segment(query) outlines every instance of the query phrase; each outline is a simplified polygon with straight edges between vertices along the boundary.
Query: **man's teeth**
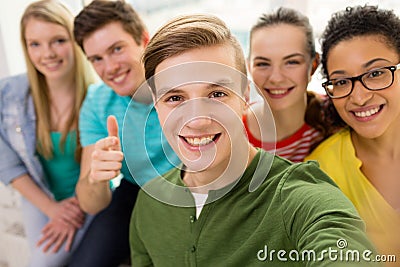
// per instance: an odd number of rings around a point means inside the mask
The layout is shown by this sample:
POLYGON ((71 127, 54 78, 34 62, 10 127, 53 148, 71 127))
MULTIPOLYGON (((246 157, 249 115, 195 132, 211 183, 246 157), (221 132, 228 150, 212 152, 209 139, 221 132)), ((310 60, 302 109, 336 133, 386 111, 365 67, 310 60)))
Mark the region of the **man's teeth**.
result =
POLYGON ((274 95, 278 95, 286 93, 287 90, 269 90, 269 93, 274 95))
POLYGON ((358 112, 354 112, 355 116, 358 117, 365 118, 363 117, 368 117, 375 114, 379 111, 379 107, 377 107, 375 108, 370 110, 358 112))
POLYGON ((114 82, 118 83, 122 81, 125 77, 125 74, 121 74, 123 75, 118 76, 113 79, 114 81, 114 82))
POLYGON ((214 139, 215 135, 211 135, 213 136, 210 136, 198 138, 197 137, 193 138, 186 137, 185 139, 190 145, 195 146, 203 146, 208 144, 212 142, 213 142, 213 137, 214 139))

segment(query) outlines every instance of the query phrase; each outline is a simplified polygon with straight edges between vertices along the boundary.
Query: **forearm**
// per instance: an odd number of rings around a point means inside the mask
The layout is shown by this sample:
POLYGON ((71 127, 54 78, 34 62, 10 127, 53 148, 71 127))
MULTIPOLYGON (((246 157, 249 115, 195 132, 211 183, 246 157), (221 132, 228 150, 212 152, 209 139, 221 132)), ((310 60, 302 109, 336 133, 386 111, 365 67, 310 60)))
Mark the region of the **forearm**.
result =
POLYGON ((95 214, 107 207, 111 201, 112 196, 112 192, 108 181, 104 181, 92 183, 90 183, 87 175, 79 180, 76 187, 76 192, 79 203, 82 210, 90 214, 95 214))
POLYGON ((35 206, 39 208, 44 214, 50 218, 51 214, 52 206, 57 203, 41 189, 32 179, 29 175, 25 174, 13 180, 11 184, 21 195, 29 201, 35 206))

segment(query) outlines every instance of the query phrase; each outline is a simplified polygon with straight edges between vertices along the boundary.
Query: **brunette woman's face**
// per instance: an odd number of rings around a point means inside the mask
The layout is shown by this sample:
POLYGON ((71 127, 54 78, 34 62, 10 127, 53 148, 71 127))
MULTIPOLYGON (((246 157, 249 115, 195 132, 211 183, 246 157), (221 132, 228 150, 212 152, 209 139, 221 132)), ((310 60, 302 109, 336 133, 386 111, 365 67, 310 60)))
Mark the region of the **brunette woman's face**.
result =
POLYGON ((305 33, 303 29, 299 27, 287 24, 279 24, 271 26, 260 28, 253 33, 250 46, 250 54, 249 69, 255 84, 261 92, 273 111, 286 109, 299 103, 304 103, 307 86, 311 78, 312 66, 313 61, 310 56, 305 33))
MULTIPOLYGON (((376 138, 381 136, 391 129, 397 132, 400 130, 400 72, 395 70, 393 84, 389 87, 385 89, 377 91, 368 90, 361 82, 355 80, 353 91, 349 96, 338 99, 333 99, 334 106, 343 120, 359 135, 368 138, 376 138)), ((327 71, 330 79, 346 78, 353 77, 378 68, 397 65, 399 62, 399 56, 395 49, 389 47, 381 37, 373 36, 361 36, 349 40, 341 41, 328 52, 327 61, 327 71)))

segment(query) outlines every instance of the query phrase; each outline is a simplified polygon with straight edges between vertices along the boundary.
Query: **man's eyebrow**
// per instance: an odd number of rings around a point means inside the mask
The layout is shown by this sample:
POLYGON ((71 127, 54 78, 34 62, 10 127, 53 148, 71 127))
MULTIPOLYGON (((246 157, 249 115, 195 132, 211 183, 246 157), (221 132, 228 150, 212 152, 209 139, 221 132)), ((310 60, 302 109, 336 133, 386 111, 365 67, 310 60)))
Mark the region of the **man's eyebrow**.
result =
POLYGON ((119 40, 115 42, 109 46, 106 50, 108 52, 112 51, 116 46, 119 46, 125 44, 123 43, 127 43, 123 40, 119 40))
POLYGON ((233 84, 233 80, 228 78, 223 78, 225 79, 221 79, 214 82, 210 82, 209 86, 212 87, 216 86, 214 85, 221 86, 225 86, 233 84))
POLYGON ((169 90, 165 90, 163 94, 171 93, 175 94, 176 93, 181 93, 185 92, 181 89, 177 88, 173 88, 169 90))
MULTIPOLYGON (((121 45, 125 43, 125 41, 121 40, 119 40, 113 43, 109 46, 106 48, 106 52, 109 53, 117 46, 121 45)), ((97 54, 92 54, 94 55, 87 55, 87 58, 88 60, 96 58, 102 58, 102 56, 97 54)))
POLYGON ((162 87, 162 88, 157 90, 156 88, 156 92, 158 96, 162 96, 166 94, 167 93, 172 92, 176 92, 178 89, 170 87, 162 87))
POLYGON ((208 82, 204 81, 196 81, 183 83, 178 85, 174 87, 169 86, 163 87, 157 90, 157 95, 161 96, 166 94, 169 93, 181 93, 184 91, 179 89, 179 87, 191 84, 198 83, 207 83, 207 89, 209 89, 214 88, 218 86, 230 88, 230 85, 234 84, 232 79, 225 78, 216 81, 212 81, 208 82))

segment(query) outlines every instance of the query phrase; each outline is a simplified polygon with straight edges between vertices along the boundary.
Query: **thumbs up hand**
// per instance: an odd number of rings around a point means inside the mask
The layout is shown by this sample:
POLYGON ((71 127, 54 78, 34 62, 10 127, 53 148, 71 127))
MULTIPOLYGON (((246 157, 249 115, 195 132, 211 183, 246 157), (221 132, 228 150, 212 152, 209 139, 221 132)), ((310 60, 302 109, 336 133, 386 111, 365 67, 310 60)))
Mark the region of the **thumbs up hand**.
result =
POLYGON ((91 156, 91 170, 88 178, 90 183, 95 183, 103 181, 107 182, 119 175, 122 166, 123 154, 121 150, 121 146, 120 141, 118 134, 118 125, 117 121, 115 117, 111 115, 107 119, 107 123, 108 137, 101 139, 96 142, 94 150, 91 156))

